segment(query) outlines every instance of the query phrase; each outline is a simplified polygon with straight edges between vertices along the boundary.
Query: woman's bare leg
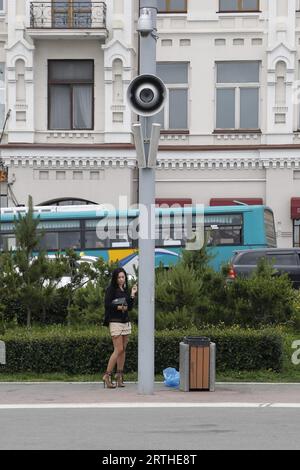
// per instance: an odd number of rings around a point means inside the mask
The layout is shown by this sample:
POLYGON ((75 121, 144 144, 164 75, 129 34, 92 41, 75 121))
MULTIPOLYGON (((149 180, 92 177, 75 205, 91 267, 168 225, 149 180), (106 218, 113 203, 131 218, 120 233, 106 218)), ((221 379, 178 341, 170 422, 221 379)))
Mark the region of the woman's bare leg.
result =
POLYGON ((118 355, 117 360, 117 370, 119 371, 123 371, 125 362, 126 350, 127 345, 129 340, 129 336, 127 335, 123 335, 122 337, 123 349, 122 353, 118 355))
POLYGON ((110 357, 107 367, 107 372, 111 373, 116 364, 118 360, 119 356, 122 356, 124 347, 123 344, 123 339, 121 335, 119 336, 113 336, 112 339, 114 347, 114 350, 110 357))

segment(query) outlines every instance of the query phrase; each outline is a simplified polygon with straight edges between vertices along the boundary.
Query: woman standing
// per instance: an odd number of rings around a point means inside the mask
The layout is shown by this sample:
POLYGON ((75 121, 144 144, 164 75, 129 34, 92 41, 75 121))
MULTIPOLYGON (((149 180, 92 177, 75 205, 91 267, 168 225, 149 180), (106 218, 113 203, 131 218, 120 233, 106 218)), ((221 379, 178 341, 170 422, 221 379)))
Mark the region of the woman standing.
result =
POLYGON ((109 360, 106 371, 103 377, 103 384, 109 388, 124 387, 123 376, 123 372, 125 361, 125 353, 131 331, 131 326, 128 313, 132 308, 137 291, 137 285, 133 286, 129 295, 127 275, 123 268, 118 268, 113 271, 111 282, 106 291, 105 298, 105 314, 104 325, 109 326, 110 332, 112 339, 114 350, 109 360), (116 385, 112 383, 112 371, 117 364, 116 381, 116 385))

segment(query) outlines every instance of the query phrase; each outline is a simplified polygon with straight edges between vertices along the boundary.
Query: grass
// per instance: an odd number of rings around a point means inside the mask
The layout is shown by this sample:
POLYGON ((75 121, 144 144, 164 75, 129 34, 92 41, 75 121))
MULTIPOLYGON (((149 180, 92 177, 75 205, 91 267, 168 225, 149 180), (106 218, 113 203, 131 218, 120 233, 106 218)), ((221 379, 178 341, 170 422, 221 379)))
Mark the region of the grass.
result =
MULTIPOLYGON (((246 382, 291 383, 300 383, 300 366, 292 372, 290 371, 285 371, 278 373, 271 371, 229 371, 225 373, 217 373, 216 380, 218 382, 246 382)), ((50 382, 102 382, 102 374, 88 375, 70 375, 61 373, 43 374, 25 373, 7 374, 0 374, 0 382, 50 382)), ((133 382, 137 381, 138 377, 137 373, 130 373, 125 375, 125 380, 133 382)), ((162 375, 155 375, 155 381, 162 382, 164 379, 162 375)))

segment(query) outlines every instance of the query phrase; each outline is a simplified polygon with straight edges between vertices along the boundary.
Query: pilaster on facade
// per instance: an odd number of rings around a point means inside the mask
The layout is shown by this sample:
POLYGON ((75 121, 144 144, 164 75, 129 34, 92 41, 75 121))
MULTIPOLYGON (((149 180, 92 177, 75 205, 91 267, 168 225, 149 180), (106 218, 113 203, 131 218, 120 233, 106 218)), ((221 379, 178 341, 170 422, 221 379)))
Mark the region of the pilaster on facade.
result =
POLYGON ((8 142, 25 142, 30 143, 34 142, 34 79, 33 70, 34 50, 35 48, 32 42, 26 35, 26 10, 25 5, 21 5, 15 0, 10 0, 7 4, 8 38, 5 48, 6 52, 7 84, 7 109, 10 110, 10 116, 7 127, 8 133, 8 142))
POLYGON ((136 0, 115 0, 110 5, 109 9, 110 17, 110 39, 108 43, 102 46, 104 53, 104 75, 105 97, 105 142, 118 143, 116 142, 130 143, 132 139, 131 134, 131 112, 126 102, 126 94, 128 86, 133 76, 133 71, 135 67, 136 55, 134 44, 134 19, 136 0))
POLYGON ((266 143, 280 143, 283 138, 286 144, 292 143, 294 138, 293 133, 295 126, 295 114, 296 108, 294 100, 295 94, 296 50, 295 39, 296 17, 296 0, 280 0, 276 2, 269 2, 268 42, 267 59, 267 126, 265 139, 266 143))

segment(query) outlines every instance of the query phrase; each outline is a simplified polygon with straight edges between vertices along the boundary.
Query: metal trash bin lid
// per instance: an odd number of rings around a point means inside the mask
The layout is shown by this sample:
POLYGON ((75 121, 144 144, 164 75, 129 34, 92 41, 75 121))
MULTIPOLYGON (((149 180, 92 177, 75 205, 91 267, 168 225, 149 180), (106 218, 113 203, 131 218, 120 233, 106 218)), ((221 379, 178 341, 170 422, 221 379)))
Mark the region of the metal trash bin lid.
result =
POLYGON ((193 346, 206 347, 210 345, 210 338, 203 336, 185 336, 183 340, 184 343, 193 346))

